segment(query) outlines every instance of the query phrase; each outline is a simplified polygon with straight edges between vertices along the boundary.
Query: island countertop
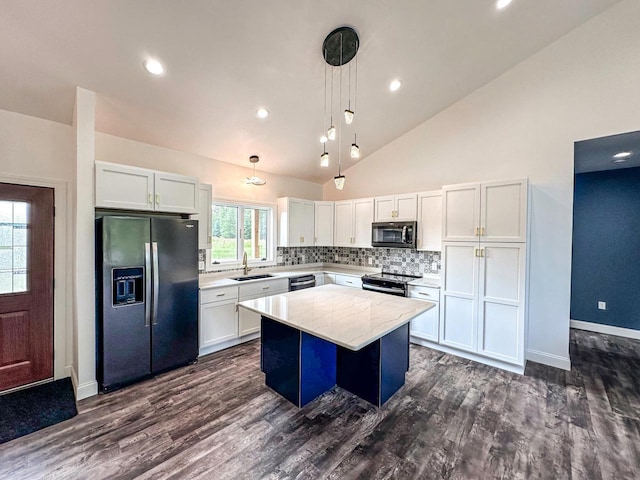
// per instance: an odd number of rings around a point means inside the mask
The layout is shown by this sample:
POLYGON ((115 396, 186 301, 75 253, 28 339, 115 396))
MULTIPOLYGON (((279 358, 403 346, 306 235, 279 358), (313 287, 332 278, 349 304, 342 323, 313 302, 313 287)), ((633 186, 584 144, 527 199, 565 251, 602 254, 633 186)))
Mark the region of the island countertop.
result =
POLYGON ((326 285, 298 291, 240 302, 239 306, 258 313, 264 316, 351 350, 357 351, 401 326, 422 313, 434 307, 434 303, 335 285, 326 285))

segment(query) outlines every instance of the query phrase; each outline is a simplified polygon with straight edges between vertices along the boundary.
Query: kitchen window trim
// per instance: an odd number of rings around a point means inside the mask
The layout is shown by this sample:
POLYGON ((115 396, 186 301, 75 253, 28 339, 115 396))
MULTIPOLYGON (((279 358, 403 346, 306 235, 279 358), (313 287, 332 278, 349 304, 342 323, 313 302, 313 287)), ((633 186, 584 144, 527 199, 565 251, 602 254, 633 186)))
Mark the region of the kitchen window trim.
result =
MULTIPOLYGON (((211 205, 218 204, 246 208, 266 208, 270 209, 267 228, 267 260, 249 259, 248 264, 249 268, 266 267, 276 266, 276 245, 277 241, 275 224, 277 211, 277 204, 265 202, 245 201, 240 199, 227 197, 212 197, 211 205)), ((205 254, 205 264, 207 272, 218 272, 223 271, 236 270, 242 267, 242 259, 228 260, 223 260, 218 263, 212 263, 211 249, 206 249, 205 254)))

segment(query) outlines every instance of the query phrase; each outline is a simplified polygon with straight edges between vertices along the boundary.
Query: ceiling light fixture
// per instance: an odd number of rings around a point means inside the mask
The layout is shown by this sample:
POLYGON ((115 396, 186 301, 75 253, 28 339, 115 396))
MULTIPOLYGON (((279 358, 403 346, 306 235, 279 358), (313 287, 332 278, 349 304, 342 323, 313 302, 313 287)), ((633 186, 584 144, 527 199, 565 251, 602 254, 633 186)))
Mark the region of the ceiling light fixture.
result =
POLYGON ((496 8, 500 10, 505 8, 511 4, 512 2, 512 0, 497 0, 496 4, 496 8))
MULTIPOLYGON (((341 172, 342 122, 338 123, 338 129, 333 122, 333 78, 336 72, 339 76, 340 86, 338 104, 338 111, 344 111, 344 124, 353 125, 356 116, 358 75, 357 74, 357 54, 359 47, 359 37, 355 30, 350 27, 343 26, 332 31, 325 39, 322 46, 322 53, 325 64, 325 75, 324 82, 325 86, 324 121, 326 126, 327 98, 327 65, 331 74, 330 114, 330 121, 326 136, 328 140, 337 140, 339 174, 333 178, 338 191, 344 189, 345 177, 341 172), (343 67, 349 64, 348 101, 346 108, 341 108, 343 98, 342 93, 342 85, 343 67), (351 102, 351 62, 355 57, 355 80, 354 103, 352 109, 351 102)), ((350 150, 352 158, 359 158, 359 148, 354 140, 350 150)), ((329 155, 326 151, 326 143, 321 158, 321 166, 328 166, 329 155)))
POLYGON ((613 154, 613 158, 620 159, 629 157, 633 154, 631 152, 625 151, 624 152, 620 152, 614 155, 613 154))
POLYGON ((356 142, 357 142, 357 135, 354 135, 354 142, 351 146, 350 151, 350 157, 356 159, 360 157, 360 152, 359 147, 356 142))
POLYGON ((164 73, 164 68, 162 64, 157 60, 151 58, 144 61, 143 65, 146 71, 151 74, 156 75, 160 75, 164 73))
POLYGON ((269 116, 269 112, 266 108, 262 107, 261 107, 257 109, 255 114, 257 118, 262 119, 264 119, 268 117, 269 116))
POLYGON ((259 157, 257 155, 253 155, 249 157, 249 161, 253 164, 253 177, 245 177, 245 184, 255 185, 257 186, 261 186, 266 184, 266 180, 264 180, 256 176, 255 169, 256 171, 256 165, 259 161, 259 157))
POLYGON ((627 159, 625 158, 618 158, 614 160, 613 161, 614 164, 619 164, 626 163, 627 161, 627 159))
POLYGON ((398 90, 401 87, 402 83, 400 80, 396 79, 395 79, 391 81, 389 87, 390 91, 394 92, 398 90))

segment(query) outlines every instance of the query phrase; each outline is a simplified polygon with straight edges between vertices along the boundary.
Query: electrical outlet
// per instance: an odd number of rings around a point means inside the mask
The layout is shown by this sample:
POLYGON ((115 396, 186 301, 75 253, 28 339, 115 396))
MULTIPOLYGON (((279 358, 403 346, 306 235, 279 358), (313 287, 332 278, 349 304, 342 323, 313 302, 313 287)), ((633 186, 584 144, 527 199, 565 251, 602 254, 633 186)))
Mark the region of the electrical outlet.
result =
POLYGON ((368 257, 368 265, 373 265, 373 259, 370 257, 368 257))
POLYGON ((339 256, 336 254, 334 257, 334 261, 338 262, 339 260, 339 256))
POLYGON ((203 270, 205 270, 205 262, 203 261, 199 261, 198 264, 198 269, 202 271, 203 270))
POLYGON ((431 270, 433 271, 437 271, 438 270, 438 266, 437 262, 432 262, 431 266, 431 270))
POLYGON ((301 263, 306 263, 306 255, 302 254, 301 257, 301 263))
POLYGON ((281 256, 277 256, 277 263, 283 263, 283 257, 281 256))
POLYGON ((601 310, 606 310, 606 302, 602 301, 598 301, 598 309, 601 310))

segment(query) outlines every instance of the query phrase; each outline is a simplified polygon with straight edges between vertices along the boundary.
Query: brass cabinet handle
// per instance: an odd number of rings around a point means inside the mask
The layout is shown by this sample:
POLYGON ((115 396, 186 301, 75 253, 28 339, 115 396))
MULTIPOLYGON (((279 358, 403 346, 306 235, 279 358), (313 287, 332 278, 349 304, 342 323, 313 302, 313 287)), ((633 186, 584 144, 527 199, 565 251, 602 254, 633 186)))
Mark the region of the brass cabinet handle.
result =
POLYGON ((158 194, 156 194, 156 204, 160 205, 158 204, 160 204, 160 195, 158 194))
POLYGON ((475 236, 479 236, 479 227, 475 227, 475 236))
POLYGON ((153 204, 153 195, 152 193, 148 193, 148 202, 149 204, 153 204))
POLYGON ((480 236, 485 236, 485 227, 483 227, 485 226, 481 227, 480 232, 480 236))

